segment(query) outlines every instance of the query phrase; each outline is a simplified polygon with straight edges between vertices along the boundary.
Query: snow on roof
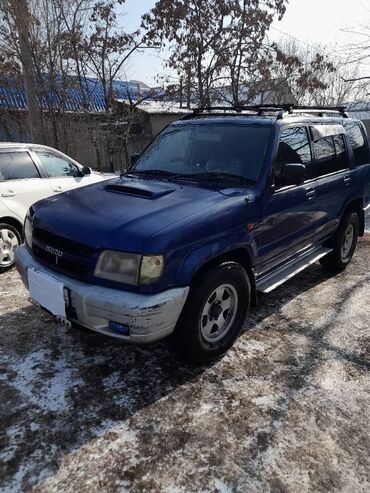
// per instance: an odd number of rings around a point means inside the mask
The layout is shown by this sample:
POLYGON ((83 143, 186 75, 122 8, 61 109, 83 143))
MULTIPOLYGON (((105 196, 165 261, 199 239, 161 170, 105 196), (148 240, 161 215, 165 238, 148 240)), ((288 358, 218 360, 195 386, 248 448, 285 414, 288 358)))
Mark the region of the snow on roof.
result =
MULTIPOLYGON (((169 101, 164 101, 148 100, 137 104, 136 108, 140 110, 149 114, 187 114, 191 112, 191 110, 184 108, 180 108, 179 102, 169 101)), ((123 104, 129 104, 129 100, 125 99, 117 99, 116 101, 123 104)))

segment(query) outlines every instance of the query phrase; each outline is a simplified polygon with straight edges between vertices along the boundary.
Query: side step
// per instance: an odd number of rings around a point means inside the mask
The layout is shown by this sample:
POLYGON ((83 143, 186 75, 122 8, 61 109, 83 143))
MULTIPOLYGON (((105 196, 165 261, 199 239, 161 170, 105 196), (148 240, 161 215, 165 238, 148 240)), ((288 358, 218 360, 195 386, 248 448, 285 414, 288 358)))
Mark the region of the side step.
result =
POLYGON ((296 257, 277 269, 257 279, 256 286, 257 290, 266 293, 271 291, 291 278, 333 250, 319 245, 318 247, 312 248, 296 257))

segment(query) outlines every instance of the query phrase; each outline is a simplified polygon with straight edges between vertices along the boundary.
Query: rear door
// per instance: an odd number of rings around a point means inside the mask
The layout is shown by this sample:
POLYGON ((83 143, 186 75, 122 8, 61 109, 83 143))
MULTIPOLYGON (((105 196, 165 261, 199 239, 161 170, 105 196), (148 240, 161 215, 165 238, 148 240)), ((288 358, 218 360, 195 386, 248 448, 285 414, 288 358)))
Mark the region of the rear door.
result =
POLYGON ((344 129, 342 125, 323 125, 312 125, 311 130, 313 141, 313 150, 316 166, 316 178, 317 228, 317 239, 319 242, 323 240, 334 232, 338 226, 343 209, 352 193, 352 174, 350 169, 350 165, 347 144, 344 134, 344 129))
MULTIPOLYGON (((364 206, 368 218, 370 211, 370 151, 365 129, 362 123, 358 121, 349 119, 344 121, 344 125, 348 141, 353 154, 354 169, 352 172, 352 181, 351 183, 353 194, 364 198, 364 206)), ((368 219, 366 223, 370 223, 368 219)))
POLYGON ((74 161, 63 154, 52 150, 34 149, 32 153, 35 159, 43 169, 46 175, 51 188, 51 193, 53 194, 63 192, 92 183, 89 175, 83 175, 81 166, 77 165, 74 161))
POLYGON ((25 149, 19 150, 2 150, 0 153, 0 200, 2 204, 16 215, 23 222, 28 208, 35 202, 50 195, 50 186, 47 180, 42 178, 37 167, 31 158, 30 153, 25 149))
POLYGON ((257 225, 254 235, 261 263, 260 273, 266 272, 294 255, 299 251, 310 246, 314 240, 316 224, 316 195, 314 183, 314 167, 312 159, 308 130, 305 125, 292 125, 284 128, 281 133, 276 157, 272 167, 272 171, 275 177, 275 190, 266 192, 263 209, 263 219, 261 224, 257 225), (284 185, 283 180, 279 179, 283 166, 288 163, 304 164, 306 168, 306 181, 300 185, 284 185))

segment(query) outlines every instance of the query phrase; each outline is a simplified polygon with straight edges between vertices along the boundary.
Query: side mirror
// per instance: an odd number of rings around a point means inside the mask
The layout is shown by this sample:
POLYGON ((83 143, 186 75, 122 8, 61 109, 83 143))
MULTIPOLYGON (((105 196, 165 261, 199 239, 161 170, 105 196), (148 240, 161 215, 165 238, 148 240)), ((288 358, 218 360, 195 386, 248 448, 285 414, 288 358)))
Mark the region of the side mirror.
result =
POLYGON ((83 166, 82 170, 82 174, 85 175, 90 175, 92 171, 90 167, 84 166, 83 166))
POLYGON ((136 153, 130 156, 130 167, 134 166, 134 164, 138 161, 140 154, 138 153, 136 153))
POLYGON ((304 183, 306 176, 306 169, 305 165, 296 163, 288 163, 284 165, 281 173, 278 177, 278 179, 280 186, 297 185, 304 183))

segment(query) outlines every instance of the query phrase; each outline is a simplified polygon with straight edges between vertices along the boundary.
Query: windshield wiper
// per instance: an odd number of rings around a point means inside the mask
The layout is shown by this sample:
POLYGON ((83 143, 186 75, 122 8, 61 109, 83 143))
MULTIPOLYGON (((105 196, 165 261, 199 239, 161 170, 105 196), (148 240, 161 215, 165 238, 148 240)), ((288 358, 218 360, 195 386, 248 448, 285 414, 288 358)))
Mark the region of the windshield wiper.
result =
POLYGON ((246 184, 255 184, 254 180, 244 177, 243 176, 225 172, 215 172, 187 173, 177 173, 165 170, 155 169, 150 170, 133 170, 126 173, 121 174, 121 177, 130 175, 149 176, 154 176, 167 177, 173 179, 196 180, 214 179, 218 180, 223 179, 229 180, 236 181, 246 184))
POLYGON ((251 184, 255 184, 254 180, 244 177, 243 176, 225 172, 201 172, 203 173, 181 174, 176 175, 176 178, 193 179, 224 179, 236 181, 251 184))
POLYGON ((153 170, 132 170, 121 174, 121 177, 129 175, 140 175, 159 176, 173 176, 178 174, 169 171, 156 169, 151 169, 153 170))

